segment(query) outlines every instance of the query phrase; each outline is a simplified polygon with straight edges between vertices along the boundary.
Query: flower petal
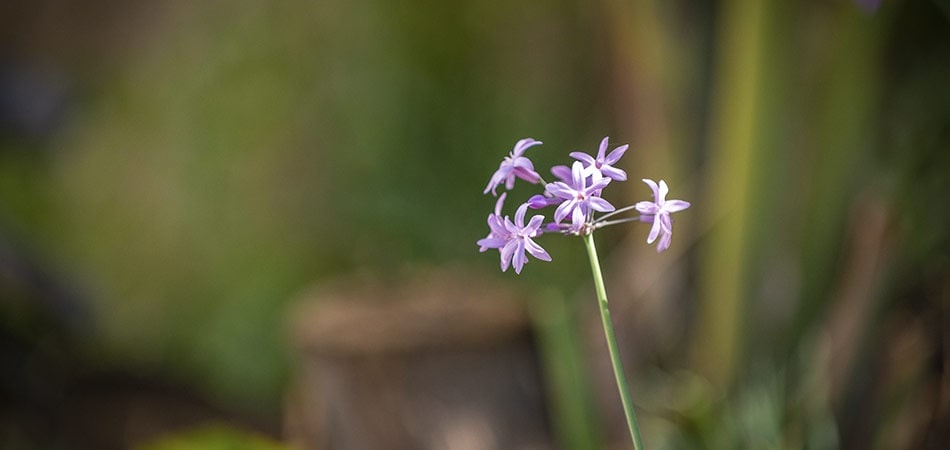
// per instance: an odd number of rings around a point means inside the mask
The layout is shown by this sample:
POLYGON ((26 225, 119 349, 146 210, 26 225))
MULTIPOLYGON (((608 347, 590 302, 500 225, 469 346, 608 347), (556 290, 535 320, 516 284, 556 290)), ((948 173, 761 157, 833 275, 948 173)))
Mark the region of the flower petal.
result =
POLYGON ((477 241, 477 245, 478 245, 486 250, 479 250, 483 252, 488 249, 497 249, 506 246, 507 240, 500 238, 490 237, 492 238, 487 237, 477 241))
POLYGON ((657 246, 657 252, 660 253, 664 251, 670 247, 672 234, 670 233, 664 233, 661 237, 659 242, 657 246))
POLYGON ((546 185, 546 191, 551 194, 559 198, 564 199, 572 199, 575 197, 576 191, 565 183, 561 182, 554 182, 546 185))
POLYGON ((669 191, 669 188, 664 180, 659 180, 659 197, 656 202, 661 205, 665 203, 665 198, 669 191))
POLYGON ((649 233, 647 240, 647 244, 651 244, 655 241, 661 230, 661 221, 658 215, 654 220, 653 225, 649 233))
POLYGON ((560 223, 572 210, 576 204, 576 200, 567 200, 560 204, 555 211, 555 222, 560 223))
POLYGON ((635 204, 635 209, 640 212, 646 214, 656 214, 659 208, 657 206, 654 202, 646 201, 642 201, 635 204))
POLYGON ((676 200, 669 200, 664 203, 663 209, 669 213, 676 212, 684 210, 690 207, 691 203, 681 200, 674 199, 676 200))
POLYGON ((530 238, 526 238, 524 242, 526 251, 536 258, 540 260, 547 261, 551 261, 551 256, 541 247, 530 238))
POLYGON ((656 183, 652 180, 650 179, 642 179, 642 181, 648 185, 651 189, 653 193, 654 197, 654 201, 655 203, 659 203, 659 198, 658 187, 656 183))
POLYGON ((515 240, 511 240, 502 248, 500 252, 501 262, 501 268, 504 273, 509 266, 512 260, 512 258, 518 246, 518 242, 515 240))
POLYGON ((527 236, 531 236, 535 235, 540 227, 543 221, 544 217, 543 215, 535 215, 530 219, 529 223, 523 230, 523 234, 527 236))
POLYGON ((526 181, 530 183, 538 183, 541 178, 537 172, 519 167, 513 170, 512 173, 513 175, 526 181))
POLYGON ((579 207, 574 209, 572 216, 572 231, 579 232, 583 226, 586 221, 586 214, 579 207))
POLYGON ((661 227, 665 233, 672 234, 672 224, 670 216, 667 212, 658 216, 660 220, 661 227))
POLYGON ((498 169, 493 174, 487 186, 483 192, 483 194, 487 194, 490 191, 493 195, 497 196, 495 191, 496 187, 504 181, 510 171, 510 167, 509 167, 504 160, 500 165, 498 169))
POLYGON ((606 200, 600 197, 591 197, 588 199, 590 208, 597 211, 604 212, 614 211, 616 208, 606 200))
POLYGON ((623 156, 625 152, 629 147, 629 145, 622 145, 613 150, 604 160, 604 163, 608 165, 612 165, 616 163, 623 156))
POLYGON ((517 210, 515 216, 515 225, 520 229, 524 229, 524 218, 529 205, 526 203, 522 203, 517 210))
POLYGON ((514 169, 520 168, 528 170, 534 172, 534 167, 532 162, 528 157, 520 156, 513 159, 510 164, 514 169))
POLYGON ((551 168, 551 173, 556 177, 565 183, 570 181, 572 177, 570 168, 564 165, 559 165, 551 168))
POLYGON ((507 215, 504 219, 504 226, 506 231, 503 235, 515 235, 519 232, 519 228, 512 222, 507 215))
POLYGON ((586 182, 586 177, 584 172, 584 168, 581 162, 575 161, 572 166, 572 187, 576 190, 583 190, 586 182))
POLYGON ((573 158, 583 163, 588 166, 591 166, 595 164, 595 158, 585 153, 581 152, 571 152, 569 155, 573 158))
POLYGON ((543 225, 546 232, 563 232, 564 230, 563 226, 557 223, 553 222, 549 223, 547 223, 543 225))
POLYGON ((599 148, 597 156, 597 160, 601 162, 604 162, 606 149, 608 146, 609 137, 604 137, 601 142, 599 148))
POLYGON ((512 157, 516 157, 520 156, 529 148, 536 145, 540 145, 543 143, 541 141, 537 141, 531 138, 526 138, 518 141, 514 147, 511 153, 512 157))
POLYGON ((505 186, 506 184, 506 189, 510 190, 513 189, 515 181, 515 174, 510 171, 509 171, 506 179, 505 186))
POLYGON ((488 219, 488 224, 492 233, 498 237, 505 237, 509 235, 509 232, 505 225, 504 219, 500 216, 494 215, 490 215, 488 219))
POLYGON ((596 182, 605 177, 604 176, 600 169, 596 165, 592 165, 585 168, 584 175, 587 177, 589 177, 591 182, 596 182))
POLYGON ((553 205, 552 200, 557 201, 551 197, 546 197, 542 195, 534 195, 527 202, 530 208, 535 209, 540 209, 553 205))
POLYGON ((516 241, 517 245, 513 255, 512 261, 517 274, 521 274, 520 273, 523 267, 527 262, 527 258, 525 254, 524 242, 521 240, 516 241))
POLYGON ((626 181, 627 177, 627 173, 623 170, 607 165, 603 165, 600 170, 603 175, 617 181, 626 181))
POLYGON ((591 184, 591 186, 584 191, 589 195, 594 192, 598 192, 608 185, 612 180, 609 178, 602 178, 597 180, 591 184))
POLYGON ((494 211, 496 216, 500 216, 502 210, 503 204, 506 198, 507 193, 506 192, 501 194, 496 202, 495 209, 494 211))

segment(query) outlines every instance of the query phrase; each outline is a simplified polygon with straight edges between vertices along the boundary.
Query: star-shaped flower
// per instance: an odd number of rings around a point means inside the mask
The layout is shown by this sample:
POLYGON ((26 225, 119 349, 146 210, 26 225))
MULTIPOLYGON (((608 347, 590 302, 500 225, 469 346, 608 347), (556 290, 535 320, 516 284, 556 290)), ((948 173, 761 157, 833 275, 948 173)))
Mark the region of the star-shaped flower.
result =
POLYGON ((548 192, 562 201, 555 211, 555 222, 559 223, 569 214, 572 218, 571 231, 578 232, 587 221, 590 210, 605 212, 616 210, 614 206, 599 196, 600 191, 610 182, 611 178, 602 178, 587 185, 587 178, 581 162, 577 161, 572 165, 571 172, 572 178, 570 184, 562 181, 550 183, 545 187, 548 192))
POLYGON ((640 220, 647 221, 652 220, 653 225, 646 241, 651 245, 662 232, 662 236, 656 250, 660 253, 670 247, 672 233, 671 213, 681 211, 690 207, 690 203, 682 200, 666 200, 669 189, 665 181, 661 179, 658 184, 649 178, 641 180, 650 187, 654 195, 655 201, 640 201, 634 207, 644 215, 640 220))
MULTIPOLYGON (((543 195, 533 195, 528 201, 530 209, 541 209, 561 203, 563 201, 546 190, 543 195)), ((568 184, 572 182, 572 174, 571 169, 563 165, 559 165, 551 168, 551 173, 559 180, 568 184)))
POLYGON ((624 181, 628 178, 625 171, 614 166, 623 155, 629 146, 625 145, 619 146, 608 154, 606 152, 609 137, 605 137, 602 141, 596 158, 582 152, 571 152, 570 156, 584 163, 585 174, 592 177, 595 182, 603 178, 610 178, 617 181, 624 181))
POLYGON ((505 183, 506 189, 511 190, 514 185, 516 177, 520 178, 532 183, 538 183, 541 179, 540 175, 534 170, 533 163, 527 158, 523 156, 524 152, 531 147, 542 143, 531 138, 527 138, 518 141, 509 155, 500 163, 499 167, 493 175, 483 193, 491 192, 493 195, 497 195, 495 191, 498 185, 505 183))
POLYGON ((478 241, 478 245, 484 248, 500 248, 500 262, 502 271, 506 271, 509 266, 513 265, 516 273, 520 274, 523 267, 528 261, 526 252, 540 260, 551 261, 551 257, 544 249, 534 242, 532 238, 539 236, 543 219, 543 215, 534 215, 526 226, 523 221, 529 204, 525 203, 520 206, 516 212, 514 223, 506 216, 503 221, 499 220, 492 221, 492 216, 489 217, 489 225, 492 230, 488 237, 478 241))
POLYGON ((507 193, 502 193, 496 202, 494 213, 490 214, 487 219, 490 230, 489 234, 483 239, 479 241, 480 248, 479 251, 484 252, 490 248, 480 243, 483 241, 495 238, 502 238, 508 234, 504 227, 504 220, 501 214, 502 209, 507 193))

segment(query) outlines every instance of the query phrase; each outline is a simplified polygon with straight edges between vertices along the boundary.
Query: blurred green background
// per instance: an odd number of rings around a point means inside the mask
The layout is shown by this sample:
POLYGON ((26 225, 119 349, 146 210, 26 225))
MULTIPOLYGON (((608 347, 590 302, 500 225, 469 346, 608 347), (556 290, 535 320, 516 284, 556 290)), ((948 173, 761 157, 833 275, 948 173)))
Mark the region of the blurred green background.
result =
MULTIPOLYGON (((41 0, 0 5, 0 358, 4 358, 0 446, 7 448, 80 448, 48 434, 49 417, 69 380, 89 374, 118 373, 187 391, 210 409, 248 418, 251 428, 279 438, 281 409, 292 368, 286 327, 288 307, 307 286, 342 275, 452 264, 480 273, 497 273, 497 254, 475 252, 495 199, 480 194, 500 159, 524 136, 546 142, 528 153, 539 169, 566 163, 569 151, 594 152, 601 137, 632 145, 621 164, 631 177, 606 195, 617 206, 648 198, 640 178, 667 179, 674 197, 690 200, 694 207, 678 216, 672 250, 659 256, 646 244, 643 224, 597 233, 625 357, 649 448, 940 448, 950 442, 947 313, 950 295, 950 19, 946 1, 525 1, 521 2, 427 1, 142 2, 41 0)), ((538 325, 557 438, 563 448, 592 448, 623 439, 608 375, 584 355, 602 351, 581 241, 546 236, 541 241, 555 262, 529 264, 522 275, 492 275, 538 295, 532 307, 567 311, 538 325)), ((535 192, 521 184, 509 197, 509 210, 535 192)))

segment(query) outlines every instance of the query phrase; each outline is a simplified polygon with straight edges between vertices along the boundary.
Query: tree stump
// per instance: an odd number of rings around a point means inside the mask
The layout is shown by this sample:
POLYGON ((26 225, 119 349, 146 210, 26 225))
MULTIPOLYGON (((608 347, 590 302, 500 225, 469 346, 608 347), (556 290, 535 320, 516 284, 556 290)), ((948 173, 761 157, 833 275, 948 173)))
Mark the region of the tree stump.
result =
POLYGON ((295 348, 296 370, 293 389, 288 398, 288 434, 292 442, 304 448, 321 450, 420 449, 477 450, 486 449, 552 449, 539 362, 523 300, 490 278, 478 278, 466 272, 431 271, 387 281, 362 277, 317 287, 292 310, 291 326, 295 348))

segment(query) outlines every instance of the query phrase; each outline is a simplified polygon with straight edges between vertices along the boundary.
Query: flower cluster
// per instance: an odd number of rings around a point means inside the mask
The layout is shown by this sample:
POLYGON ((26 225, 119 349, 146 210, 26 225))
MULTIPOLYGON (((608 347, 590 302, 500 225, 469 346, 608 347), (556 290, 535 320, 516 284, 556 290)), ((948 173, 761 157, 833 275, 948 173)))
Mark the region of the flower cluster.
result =
POLYGON ((534 168, 533 162, 524 155, 526 150, 543 143, 530 138, 519 140, 492 176, 483 193, 497 196, 496 189, 503 184, 507 190, 513 189, 516 178, 544 186, 544 192, 531 198, 517 208, 514 221, 502 214, 506 193, 499 195, 493 213, 488 216, 489 234, 477 242, 481 252, 497 248, 501 256, 501 267, 504 272, 512 265, 518 274, 528 261, 526 253, 540 260, 551 261, 551 256, 533 240, 546 232, 567 235, 586 235, 601 227, 625 222, 638 221, 652 224, 646 243, 651 244, 658 239, 657 251, 661 252, 670 247, 672 236, 672 224, 671 213, 681 211, 689 207, 691 203, 681 200, 666 200, 669 189, 664 180, 643 179, 653 192, 654 199, 618 209, 602 197, 603 189, 613 182, 626 181, 627 173, 615 166, 627 150, 627 145, 620 146, 607 153, 608 141, 606 136, 601 142, 596 157, 582 152, 571 152, 570 156, 576 160, 571 166, 555 166, 550 171, 558 181, 548 183, 534 168), (526 226, 524 222, 528 209, 540 210, 556 205, 552 222, 544 223, 544 215, 533 215, 526 226), (608 220, 618 214, 635 210, 641 214, 636 217, 608 220), (595 212, 606 213, 595 217, 595 212))

